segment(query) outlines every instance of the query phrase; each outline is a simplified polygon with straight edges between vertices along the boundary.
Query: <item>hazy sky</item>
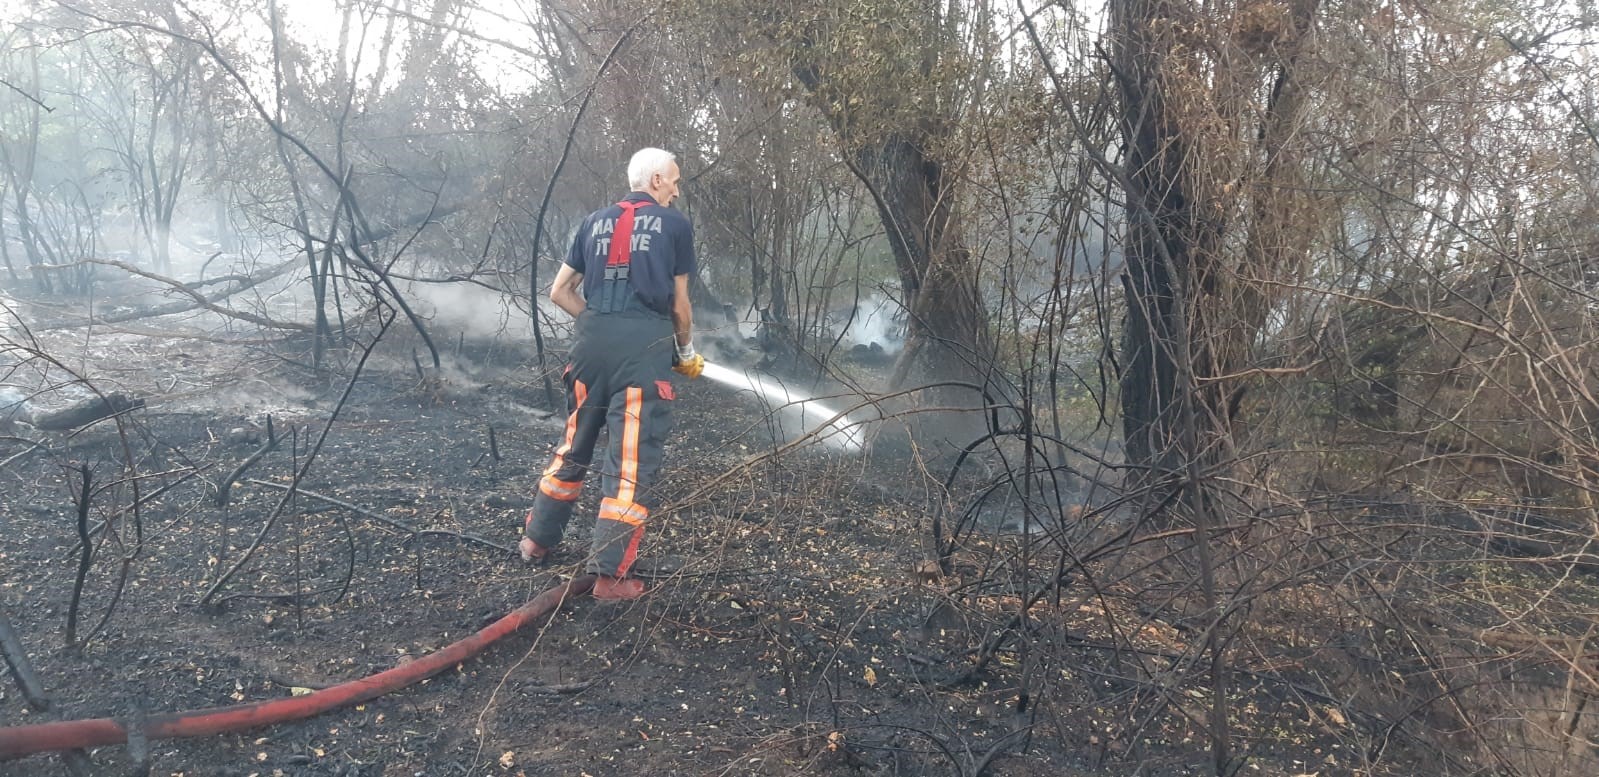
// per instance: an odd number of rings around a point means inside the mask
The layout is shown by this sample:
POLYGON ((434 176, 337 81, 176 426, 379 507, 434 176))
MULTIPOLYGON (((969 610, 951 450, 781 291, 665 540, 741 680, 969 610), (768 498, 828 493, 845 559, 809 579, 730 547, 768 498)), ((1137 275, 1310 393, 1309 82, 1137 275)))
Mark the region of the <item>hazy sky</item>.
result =
MULTIPOLYGON (((471 32, 471 36, 449 31, 445 44, 467 43, 484 78, 504 91, 520 91, 535 79, 530 58, 491 41, 503 41, 514 46, 527 46, 532 37, 527 20, 537 13, 537 4, 526 0, 461 0, 457 13, 446 20, 446 25, 471 32)), ((409 4, 416 15, 426 16, 433 0, 352 0, 357 10, 352 19, 352 46, 360 39, 363 20, 368 24, 359 75, 369 78, 375 70, 384 27, 390 17, 400 14, 390 55, 391 68, 404 53, 407 23, 403 9, 409 4)), ((350 3, 333 0, 277 0, 289 36, 302 45, 331 55, 337 50, 342 8, 350 3)), ((268 0, 187 0, 180 6, 195 10, 213 23, 223 35, 239 35, 265 46, 267 39, 268 0)), ((151 0, 19 0, 0 0, 0 37, 4 37, 17 22, 56 8, 91 8, 107 18, 150 18, 151 0)))
MULTIPOLYGON (((446 25, 470 31, 478 38, 449 32, 445 43, 464 41, 476 54, 475 59, 484 78, 504 91, 525 88, 533 77, 527 57, 489 41, 504 41, 513 45, 525 46, 531 37, 527 22, 537 11, 537 4, 521 0, 461 0, 457 13, 446 20, 446 25)), ((290 34, 298 41, 330 53, 337 49, 342 4, 330 0, 277 0, 290 34)), ((388 18, 398 12, 403 13, 397 27, 396 45, 391 49, 391 61, 403 55, 403 31, 408 20, 403 16, 404 0, 355 0, 357 11, 352 18, 351 44, 360 39, 363 17, 370 20, 360 75, 370 76, 376 65, 375 59, 388 18)), ((257 16, 265 18, 267 0, 244 0, 232 5, 236 8, 259 8, 257 16)), ((420 0, 413 3, 413 15, 426 16, 432 0, 420 0)))

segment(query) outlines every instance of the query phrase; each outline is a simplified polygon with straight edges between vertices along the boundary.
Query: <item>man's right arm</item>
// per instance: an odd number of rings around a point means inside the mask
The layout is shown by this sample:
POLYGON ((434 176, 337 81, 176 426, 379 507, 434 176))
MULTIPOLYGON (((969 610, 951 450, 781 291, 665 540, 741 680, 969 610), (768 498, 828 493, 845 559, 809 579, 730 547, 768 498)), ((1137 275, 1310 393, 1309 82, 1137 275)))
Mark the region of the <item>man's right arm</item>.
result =
POLYGON ((572 238, 567 255, 551 287, 549 298, 557 306, 575 318, 586 308, 586 303, 579 293, 581 286, 585 267, 584 238, 589 232, 591 217, 582 222, 572 238))
POLYGON ((584 275, 563 262, 552 284, 549 298, 555 305, 575 318, 581 314, 587 305, 579 293, 584 275))

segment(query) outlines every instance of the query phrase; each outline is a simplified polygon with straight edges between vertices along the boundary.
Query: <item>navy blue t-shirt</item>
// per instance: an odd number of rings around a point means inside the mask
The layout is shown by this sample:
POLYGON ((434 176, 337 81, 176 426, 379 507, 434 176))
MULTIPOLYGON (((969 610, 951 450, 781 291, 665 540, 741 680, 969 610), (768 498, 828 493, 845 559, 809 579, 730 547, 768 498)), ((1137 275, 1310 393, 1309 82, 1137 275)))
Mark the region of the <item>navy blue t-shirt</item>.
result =
MULTIPOLYGON (((629 277, 633 291, 645 307, 669 317, 671 313, 675 287, 674 276, 692 274, 697 270, 693 245, 693 228, 687 217, 674 209, 656 204, 651 196, 642 192, 632 192, 623 200, 649 202, 635 210, 629 277)), ((618 204, 594 212, 585 219, 575 235, 565 264, 583 275, 583 291, 586 300, 597 299, 608 258, 611 236, 622 210, 618 204)))

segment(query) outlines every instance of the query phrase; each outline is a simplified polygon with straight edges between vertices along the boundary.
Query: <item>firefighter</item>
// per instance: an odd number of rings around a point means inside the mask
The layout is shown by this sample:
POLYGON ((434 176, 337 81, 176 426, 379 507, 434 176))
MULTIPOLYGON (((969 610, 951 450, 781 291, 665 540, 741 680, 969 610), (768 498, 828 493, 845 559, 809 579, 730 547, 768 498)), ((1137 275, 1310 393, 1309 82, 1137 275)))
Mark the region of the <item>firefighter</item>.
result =
POLYGON ((544 472, 519 545, 523 560, 544 564, 562 538, 591 462, 600 430, 609 428, 609 440, 601 472, 602 500, 593 530, 588 571, 598 576, 592 595, 605 600, 629 600, 643 595, 645 584, 630 575, 645 524, 656 501, 653 485, 662 460, 674 396, 669 369, 695 380, 705 365, 693 346, 689 280, 697 268, 690 220, 669 206, 678 195, 679 168, 671 152, 647 147, 634 154, 627 169, 631 192, 620 202, 590 214, 581 225, 550 290, 550 301, 576 318, 576 338, 564 376, 568 413, 563 440, 544 472))

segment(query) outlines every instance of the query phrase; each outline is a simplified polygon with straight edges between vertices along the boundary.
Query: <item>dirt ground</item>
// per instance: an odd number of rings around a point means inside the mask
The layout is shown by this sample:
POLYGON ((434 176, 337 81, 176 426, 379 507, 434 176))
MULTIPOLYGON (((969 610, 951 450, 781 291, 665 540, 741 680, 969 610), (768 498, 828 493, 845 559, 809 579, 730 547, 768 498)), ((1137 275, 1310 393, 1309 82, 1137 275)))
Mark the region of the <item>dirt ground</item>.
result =
MULTIPOLYGON (((1039 604, 1035 645, 1058 647, 1022 655, 1004 651, 982 671, 958 683, 975 650, 1017 607, 1011 590, 917 574, 929 533, 928 486, 894 457, 809 451, 750 464, 774 445, 764 409, 750 398, 702 380, 679 391, 674 440, 661 487, 668 509, 653 517, 642 553, 654 592, 634 604, 609 606, 585 599, 429 681, 356 707, 269 729, 150 744, 149 775, 404 777, 463 775, 943 775, 1200 774, 1208 769, 1200 724, 1181 713, 1139 717, 1107 659, 1081 647, 1088 614, 1072 603, 1039 604)), ((215 485, 260 446, 265 414, 288 440, 249 469, 244 478, 286 484, 316 443, 345 385, 296 364, 304 354, 250 342, 124 346, 114 339, 97 344, 102 378, 153 399, 119 428, 108 421, 75 433, 43 433, 21 426, 0 436, 0 461, 25 450, 23 439, 46 443, 0 469, 0 606, 20 633, 56 705, 48 712, 31 711, 8 678, 0 683, 0 722, 6 725, 214 707, 275 698, 385 670, 463 638, 580 569, 597 490, 591 484, 555 568, 530 570, 510 554, 537 478, 561 431, 525 352, 450 352, 449 380, 417 380, 402 346, 373 357, 300 487, 362 508, 358 513, 303 495, 290 504, 240 571, 203 607, 202 594, 245 552, 284 492, 244 480, 218 508, 215 485), (84 464, 107 489, 91 500, 91 522, 114 518, 86 580, 78 634, 89 633, 109 608, 111 617, 82 652, 66 650, 64 632, 77 562, 75 496, 84 464), (126 450, 138 461, 141 495, 178 483, 131 514, 113 515, 133 499, 129 483, 115 484, 126 450), (111 601, 124 565, 129 575, 119 601, 111 601), (424 531, 406 533, 374 515, 424 531)), ((1248 774, 1356 774, 1340 738, 1282 694, 1255 689, 1250 708, 1274 725, 1257 728, 1248 774)), ((95 774, 145 773, 126 747, 90 752, 95 774)), ((67 775, 67 766, 53 754, 0 764, 0 775, 67 775)))

